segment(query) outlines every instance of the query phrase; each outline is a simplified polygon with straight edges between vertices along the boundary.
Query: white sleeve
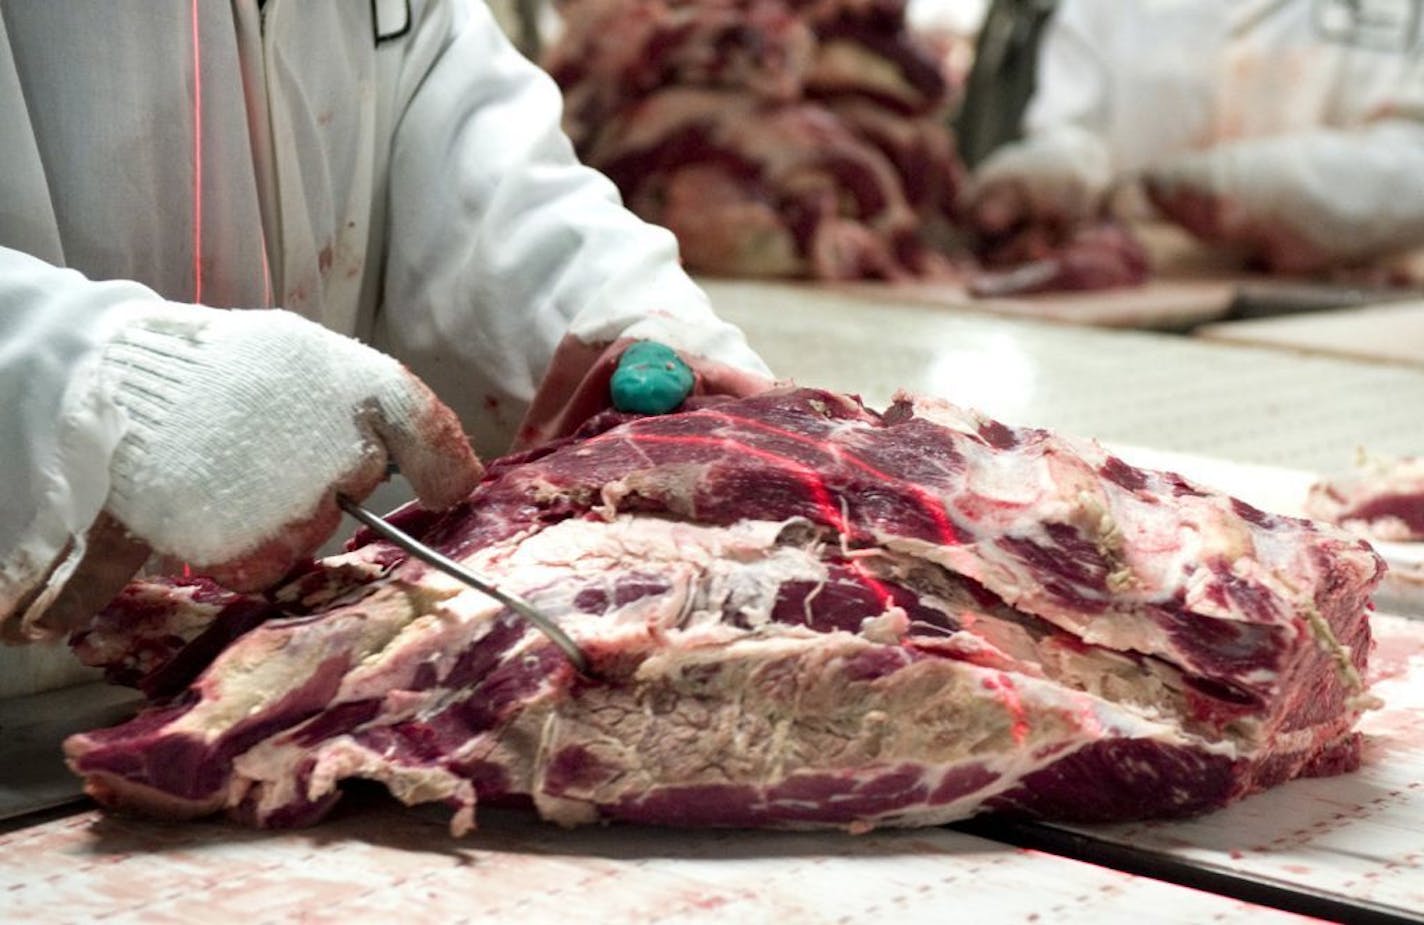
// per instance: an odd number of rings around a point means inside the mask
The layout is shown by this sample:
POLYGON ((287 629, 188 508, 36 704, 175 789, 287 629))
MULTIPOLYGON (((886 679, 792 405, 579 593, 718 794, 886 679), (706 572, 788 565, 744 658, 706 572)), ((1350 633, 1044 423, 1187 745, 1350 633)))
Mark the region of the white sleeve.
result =
POLYGON ((998 150, 976 171, 975 184, 981 186, 1006 179, 1024 181, 1040 199, 1057 201, 1072 216, 1090 211, 1110 184, 1114 171, 1108 137, 1111 112, 1109 61, 1111 18, 1096 0, 1068 0, 1061 4, 1045 30, 1038 56, 1035 90, 1024 115, 1023 139, 998 150))
POLYGON ((1092 0, 1064 0, 1045 29, 1038 57, 1035 91, 1024 116, 1025 135, 1034 136, 1072 126, 1101 137, 1107 133, 1111 113, 1109 61, 1111 18, 1102 15, 1101 4, 1092 0))
POLYGON ((1362 260, 1424 245, 1424 122, 1398 119, 1353 129, 1323 129, 1228 144, 1181 158, 1153 173, 1167 181, 1206 191, 1237 208, 1255 224, 1277 223, 1303 238, 1333 260, 1362 260))
MULTIPOLYGON (((461 0, 422 8, 413 27, 410 75, 420 83, 397 118, 390 171, 389 252, 382 310, 374 342, 404 361, 470 424, 495 413, 509 434, 536 390, 560 339, 567 333, 593 345, 622 337, 649 338, 750 372, 767 372, 738 329, 714 316, 705 295, 680 267, 674 236, 625 210, 611 181, 579 163, 560 125, 562 101, 554 81, 516 51, 479 0, 461 0)), ((477 431, 476 446, 489 452, 491 438, 477 431)))
POLYGON ((0 615, 9 614, 63 555, 60 571, 79 562, 84 534, 103 508, 110 489, 109 463, 125 428, 123 413, 100 381, 100 354, 137 305, 161 301, 156 294, 135 282, 92 282, 75 271, 58 268, 14 249, 0 248, 0 394, 5 395, 5 410, 0 419, 0 541, 0 615))

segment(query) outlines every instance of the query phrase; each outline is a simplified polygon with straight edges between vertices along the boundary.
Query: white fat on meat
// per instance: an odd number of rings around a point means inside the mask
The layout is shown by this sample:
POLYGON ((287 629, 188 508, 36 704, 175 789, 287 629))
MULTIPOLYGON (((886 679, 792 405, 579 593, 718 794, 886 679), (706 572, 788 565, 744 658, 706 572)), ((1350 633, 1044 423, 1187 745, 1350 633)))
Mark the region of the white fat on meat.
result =
POLYGON ((525 797, 555 822, 867 827, 934 824, 985 809, 1013 808, 1057 818, 1125 819, 1203 811, 1298 775, 1346 771, 1360 759, 1353 723, 1367 704, 1358 674, 1370 639, 1363 611, 1383 566, 1366 544, 1308 522, 1267 515, 1166 473, 1129 468, 1097 447, 908 397, 882 416, 832 393, 790 389, 683 414, 631 421, 536 457, 497 466, 471 500, 421 533, 477 573, 542 609, 580 644, 596 677, 580 677, 552 642, 491 599, 379 542, 319 565, 273 596, 268 619, 192 670, 189 690, 123 728, 71 738, 66 752, 100 802, 184 816, 225 808, 254 825, 296 825, 321 817, 348 776, 383 781, 400 800, 452 802, 457 831, 472 825, 475 798, 525 797))

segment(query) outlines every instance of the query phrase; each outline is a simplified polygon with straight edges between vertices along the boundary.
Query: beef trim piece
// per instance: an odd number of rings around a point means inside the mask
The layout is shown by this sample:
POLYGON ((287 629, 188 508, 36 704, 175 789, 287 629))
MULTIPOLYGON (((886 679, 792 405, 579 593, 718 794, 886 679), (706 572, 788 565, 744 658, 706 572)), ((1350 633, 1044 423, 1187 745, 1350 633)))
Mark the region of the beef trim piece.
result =
POLYGON ((1424 456, 1400 457, 1362 456, 1354 472, 1347 476, 1320 481, 1311 487, 1306 503, 1306 511, 1310 515, 1374 539, 1389 542, 1424 542, 1424 456))
POLYGON ((1007 252, 999 254, 989 262, 1001 264, 996 268, 984 269, 971 275, 968 286, 970 294, 979 298, 998 298, 1052 292, 1085 292, 1144 285, 1150 277, 1150 260, 1144 245, 1124 227, 1109 222, 1077 229, 1065 241, 1054 243, 1050 238, 1033 242, 1020 240, 1007 252), (1015 260, 1013 251, 1031 253, 1041 248, 1041 252, 1026 259, 1015 260))
MULTIPOLYGON (((1366 604, 1383 566, 1367 544, 1323 525, 1264 513, 1172 474, 1133 468, 1089 442, 1003 424, 942 402, 902 394, 883 415, 835 392, 789 389, 668 416, 592 422, 581 437, 496 463, 468 502, 436 519, 408 517, 427 541, 550 613, 590 656, 595 679, 578 676, 556 648, 494 602, 368 538, 266 598, 278 612, 233 640, 184 690, 126 725, 71 738, 68 759, 101 804, 186 818, 222 811, 255 826, 291 826, 320 820, 352 777, 383 782, 404 803, 449 802, 457 832, 473 826, 475 803, 524 803, 563 825, 606 820, 682 825, 868 828, 935 824, 989 810, 1065 819, 1133 819, 1201 812, 1296 776, 1349 770, 1360 758, 1354 722, 1371 701, 1360 680, 1370 646, 1366 604)), ((127 598, 189 614, 195 602, 182 588, 153 584, 127 598)))

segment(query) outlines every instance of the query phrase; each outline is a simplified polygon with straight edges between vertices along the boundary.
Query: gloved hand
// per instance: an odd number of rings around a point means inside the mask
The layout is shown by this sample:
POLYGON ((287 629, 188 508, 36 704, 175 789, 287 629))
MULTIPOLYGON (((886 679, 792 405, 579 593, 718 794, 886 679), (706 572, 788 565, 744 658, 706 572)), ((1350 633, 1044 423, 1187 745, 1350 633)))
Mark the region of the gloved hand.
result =
MULTIPOLYGON (((1235 166, 1230 152, 1198 152, 1144 173, 1143 189, 1158 212, 1202 241, 1241 249, 1248 261, 1274 273, 1308 273, 1330 265, 1332 256, 1297 227, 1288 211, 1272 206, 1282 193, 1261 195, 1245 190, 1245 199, 1237 190, 1240 180, 1227 178, 1235 166)), ((1274 184, 1265 174, 1258 179, 1265 188, 1274 184)))
POLYGON ((746 398, 775 386, 773 379, 700 357, 677 353, 661 343, 623 339, 603 347, 588 344, 568 335, 561 342, 517 435, 515 449, 525 449, 569 434, 598 412, 614 407, 638 413, 664 413, 674 410, 690 395, 723 395, 746 398), (684 378, 680 369, 685 368, 690 376, 684 378), (621 379, 617 393, 613 387, 621 379))
POLYGON ((26 618, 26 636, 52 635, 74 627, 110 600, 152 552, 177 559, 237 591, 269 586, 334 532, 340 521, 336 492, 361 500, 386 476, 388 458, 394 459, 424 505, 438 509, 457 503, 473 489, 483 471, 452 412, 395 360, 285 311, 230 311, 167 304, 141 310, 104 351, 101 378, 129 422, 109 464, 111 483, 104 513, 89 532, 78 567, 57 569, 26 618))
POLYGON ((1112 179, 1110 160, 1104 142, 1088 131, 1069 125, 1052 133, 1002 147, 976 170, 964 192, 963 210, 972 231, 988 239, 1000 239, 1032 226, 1072 227, 1096 215, 1112 179))

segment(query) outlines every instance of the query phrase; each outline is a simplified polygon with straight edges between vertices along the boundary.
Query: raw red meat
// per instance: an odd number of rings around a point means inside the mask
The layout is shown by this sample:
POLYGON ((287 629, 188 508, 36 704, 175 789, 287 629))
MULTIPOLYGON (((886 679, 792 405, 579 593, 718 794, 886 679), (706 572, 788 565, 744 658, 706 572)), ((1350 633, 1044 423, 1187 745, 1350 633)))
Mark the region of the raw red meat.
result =
POLYGON ((584 161, 609 174, 634 212, 675 232, 686 264, 697 271, 737 276, 894 279, 951 272, 941 252, 953 231, 955 200, 963 174, 944 120, 948 89, 935 61, 907 32, 902 2, 847 0, 570 0, 562 5, 566 31, 544 63, 566 94, 565 127, 584 161))
POLYGON ((970 277, 969 292, 977 297, 992 298, 1048 292, 1092 291, 1141 285, 1147 281, 1150 271, 1149 258, 1143 245, 1122 226, 1111 224, 1099 224, 1077 229, 1064 241, 1043 244, 1041 248, 1025 248, 1013 255, 999 254, 993 262, 997 267, 976 272, 970 277))
POLYGON ((265 621, 286 615, 263 599, 230 593, 206 578, 199 577, 176 584, 133 582, 84 630, 74 633, 69 642, 83 664, 105 668, 105 677, 111 683, 134 687, 153 699, 175 695, 187 687, 229 643, 265 621))
MULTIPOLYGON (((455 829, 471 827, 475 802, 531 802, 544 817, 565 824, 615 820, 681 825, 836 826, 932 825, 990 809, 1062 819, 1130 819, 1200 812, 1296 776, 1349 770, 1359 759, 1355 721, 1370 699, 1360 680, 1371 643, 1365 609, 1383 565, 1365 542, 1309 521, 1273 516, 1164 472, 1137 470, 1092 444, 1029 428, 1013 428, 938 401, 902 396, 882 415, 846 395, 790 389, 661 418, 596 420, 580 437, 495 463, 469 502, 439 517, 411 509, 400 516, 409 530, 552 614, 589 654, 596 678, 579 677, 555 647, 504 609, 368 537, 259 602, 281 613, 236 638, 187 689, 124 725, 71 738, 68 759, 101 804, 182 817, 225 811, 253 825, 288 826, 319 820, 349 777, 381 781, 403 802, 445 801, 455 807, 455 829)), ((132 591, 101 618, 111 632, 132 617, 156 626, 155 599, 186 615, 202 600, 181 584, 132 591)), ((216 601, 227 613, 246 599, 216 601)))
POLYGON ((739 275, 810 276, 826 279, 871 277, 895 279, 910 275, 900 256, 913 260, 917 222, 889 161, 874 148, 853 136, 827 109, 808 105, 767 106, 748 97, 696 90, 668 90, 653 95, 606 126, 587 154, 624 190, 628 206, 670 228, 679 237, 685 262, 701 270, 739 275))

